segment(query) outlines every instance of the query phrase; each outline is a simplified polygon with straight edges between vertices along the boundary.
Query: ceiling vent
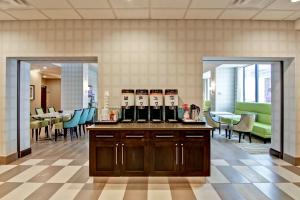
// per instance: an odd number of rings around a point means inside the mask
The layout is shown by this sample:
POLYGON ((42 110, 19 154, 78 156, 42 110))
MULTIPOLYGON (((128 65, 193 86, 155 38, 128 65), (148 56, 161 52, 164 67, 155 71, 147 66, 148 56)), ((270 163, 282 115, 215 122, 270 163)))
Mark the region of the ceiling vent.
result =
POLYGON ((28 0, 0 0, 0 8, 3 9, 21 8, 26 8, 31 7, 27 1, 28 0))
POLYGON ((265 7, 269 5, 273 2, 275 1, 273 0, 233 0, 231 4, 230 3, 230 8, 235 8, 252 9, 260 9, 265 7))

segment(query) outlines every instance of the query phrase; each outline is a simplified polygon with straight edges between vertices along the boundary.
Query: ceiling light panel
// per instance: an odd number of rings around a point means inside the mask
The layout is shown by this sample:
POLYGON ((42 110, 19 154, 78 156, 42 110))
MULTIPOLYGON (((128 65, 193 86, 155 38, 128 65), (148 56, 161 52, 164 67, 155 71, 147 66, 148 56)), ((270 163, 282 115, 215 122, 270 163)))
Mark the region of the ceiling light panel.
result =
POLYGON ((113 8, 149 8, 149 0, 110 0, 111 4, 113 8))
POLYGON ((190 0, 151 0, 151 8, 187 8, 189 4, 190 0))
POLYGON ((231 0, 192 0, 192 2, 190 8, 225 8, 233 1, 231 0))
POLYGON ((61 8, 72 8, 70 4, 65 0, 27 0, 29 4, 33 5, 34 7, 44 9, 61 8))
POLYGON ((94 8, 92 9, 101 8, 110 8, 110 6, 107 0, 69 0, 69 1, 73 6, 75 8, 94 8))

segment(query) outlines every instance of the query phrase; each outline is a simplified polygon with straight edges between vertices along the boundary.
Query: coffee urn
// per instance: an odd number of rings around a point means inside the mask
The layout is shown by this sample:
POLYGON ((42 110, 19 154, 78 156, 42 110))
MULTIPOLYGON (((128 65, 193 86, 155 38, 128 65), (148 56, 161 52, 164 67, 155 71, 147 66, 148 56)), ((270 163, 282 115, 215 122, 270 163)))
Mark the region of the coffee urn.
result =
POLYGON ((134 100, 134 90, 132 89, 122 89, 122 98, 121 102, 122 112, 122 122, 134 122, 135 107, 134 100))
POLYGON ((176 89, 166 89, 165 92, 165 121, 168 122, 178 122, 178 90, 176 89))
POLYGON ((163 91, 159 89, 152 89, 154 90, 150 90, 150 120, 153 122, 162 122, 163 120, 163 91))
POLYGON ((139 89, 137 90, 136 91, 135 99, 136 113, 136 121, 139 122, 147 122, 149 119, 149 97, 148 90, 146 89, 139 89))

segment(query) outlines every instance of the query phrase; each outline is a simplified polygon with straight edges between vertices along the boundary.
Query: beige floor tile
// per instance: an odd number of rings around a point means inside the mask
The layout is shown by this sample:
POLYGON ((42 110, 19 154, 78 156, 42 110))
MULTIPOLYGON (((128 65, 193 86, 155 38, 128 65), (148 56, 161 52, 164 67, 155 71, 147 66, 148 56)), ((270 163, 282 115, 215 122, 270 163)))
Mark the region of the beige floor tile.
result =
POLYGON ((29 180, 36 175, 48 167, 49 166, 36 165, 38 166, 33 166, 14 177, 8 180, 8 182, 25 182, 29 180))
POLYGON ((271 169, 271 170, 287 180, 293 183, 298 182, 300 182, 300 176, 299 176, 296 174, 280 166, 270 166, 269 169, 271 169))
POLYGON ((122 200, 124 196, 127 185, 128 184, 118 183, 107 183, 104 187, 102 192, 99 198, 99 200, 122 200))
POLYGON ((74 159, 60 159, 58 160, 51 165, 53 166, 66 166, 70 164, 73 160, 74 159))
POLYGON ((49 183, 66 183, 78 170, 82 167, 78 166, 67 166, 60 170, 60 171, 47 181, 49 183))
POLYGON ((211 161, 212 165, 217 166, 229 166, 229 163, 223 159, 212 159, 211 161))
POLYGON ((191 187, 195 195, 198 200, 221 200, 221 199, 215 190, 211 185, 212 184, 191 184, 191 187))
POLYGON ((75 197, 80 191, 84 185, 83 183, 66 183, 49 199, 52 200, 70 200, 75 198, 75 197))
POLYGON ((297 186, 291 183, 276 183, 275 185, 283 191, 294 199, 296 200, 300 200, 300 188, 297 186))
POLYGON ((207 178, 208 182, 211 183, 230 183, 228 179, 215 167, 213 165, 211 168, 211 176, 207 178))
POLYGON ((19 164, 21 165, 36 165, 43 161, 45 159, 29 159, 25 161, 21 163, 19 164))
POLYGON ((36 190, 43 184, 41 183, 25 183, 21 185, 14 190, 12 191, 2 198, 2 200, 19 200, 24 199, 36 190))
POLYGON ((17 166, 18 165, 0 165, 0 175, 5 172, 10 170, 17 166))

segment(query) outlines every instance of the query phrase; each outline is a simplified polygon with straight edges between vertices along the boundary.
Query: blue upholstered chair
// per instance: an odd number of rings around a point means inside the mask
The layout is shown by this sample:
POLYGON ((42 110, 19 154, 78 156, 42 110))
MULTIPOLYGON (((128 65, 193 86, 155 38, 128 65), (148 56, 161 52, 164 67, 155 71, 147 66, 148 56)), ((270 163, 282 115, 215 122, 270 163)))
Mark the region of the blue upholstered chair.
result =
POLYGON ((81 137, 81 130, 83 127, 83 131, 85 135, 85 126, 87 119, 90 109, 91 108, 85 108, 85 110, 84 108, 78 124, 79 126, 79 133, 81 137))
POLYGON ((96 109, 95 107, 91 107, 89 110, 88 116, 87 117, 85 125, 86 124, 92 124, 93 122, 96 109))
MULTIPOLYGON (((83 110, 81 109, 79 109, 74 111, 74 114, 70 120, 62 122, 55 124, 55 129, 64 129, 64 137, 68 136, 67 135, 68 130, 69 130, 71 138, 72 141, 73 134, 74 132, 76 133, 76 137, 78 138, 77 129, 78 124, 80 120, 83 110)), ((57 138, 57 134, 55 134, 55 141, 57 138)))

